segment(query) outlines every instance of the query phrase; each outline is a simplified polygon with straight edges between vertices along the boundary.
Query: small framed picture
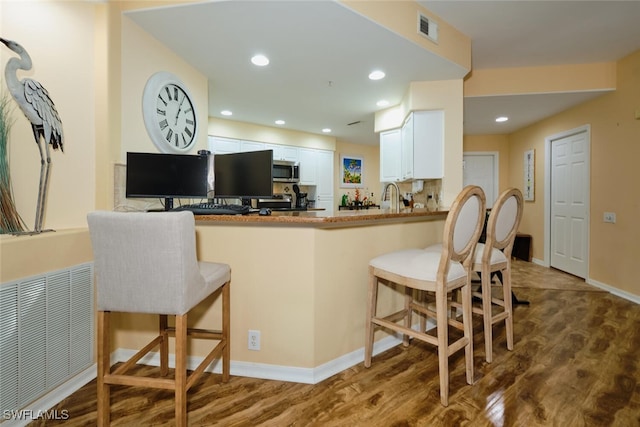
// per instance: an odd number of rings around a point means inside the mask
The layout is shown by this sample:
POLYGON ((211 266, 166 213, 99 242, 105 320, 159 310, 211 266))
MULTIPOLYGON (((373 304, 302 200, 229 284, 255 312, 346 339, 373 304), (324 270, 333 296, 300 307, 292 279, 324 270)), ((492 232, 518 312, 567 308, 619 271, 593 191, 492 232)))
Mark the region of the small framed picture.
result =
POLYGON ((363 186, 364 166, 363 158, 358 156, 341 155, 340 167, 341 169, 341 188, 355 188, 363 186))
POLYGON ((533 149, 524 152, 524 190, 523 197, 525 201, 535 201, 535 152, 533 149))

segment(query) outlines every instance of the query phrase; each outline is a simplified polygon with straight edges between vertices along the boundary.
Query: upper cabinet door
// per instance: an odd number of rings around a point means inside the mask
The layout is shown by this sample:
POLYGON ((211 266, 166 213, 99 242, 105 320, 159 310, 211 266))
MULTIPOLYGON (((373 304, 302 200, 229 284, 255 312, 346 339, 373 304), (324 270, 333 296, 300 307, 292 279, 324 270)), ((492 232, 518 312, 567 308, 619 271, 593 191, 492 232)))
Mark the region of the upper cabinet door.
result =
POLYGON ((302 185, 316 185, 317 181, 317 156, 318 150, 301 148, 299 150, 300 181, 299 184, 302 185))
POLYGON ((440 110, 434 110, 432 111, 418 111, 413 113, 413 179, 435 179, 442 178, 444 174, 444 111, 440 110))
POLYGON ((438 179, 443 177, 444 165, 444 113, 441 109, 431 111, 420 111, 412 112, 407 118, 401 130, 401 180, 438 179))
POLYGON ((401 129, 395 129, 380 133, 380 182, 391 182, 400 181, 401 177, 401 129))
POLYGON ((248 152, 265 150, 265 144, 261 142, 249 141, 241 141, 241 143, 240 148, 241 152, 248 152))
POLYGON ((240 141, 235 139, 224 138, 212 136, 209 136, 208 139, 209 150, 214 154, 224 154, 235 153, 240 151, 240 141))
POLYGON ((401 180, 409 180, 413 178, 414 154, 414 131, 413 112, 407 118, 401 130, 401 180))
POLYGON ((273 150, 273 160, 280 160, 298 162, 299 160, 298 151, 298 147, 276 144, 265 143, 265 149, 269 149, 273 150))

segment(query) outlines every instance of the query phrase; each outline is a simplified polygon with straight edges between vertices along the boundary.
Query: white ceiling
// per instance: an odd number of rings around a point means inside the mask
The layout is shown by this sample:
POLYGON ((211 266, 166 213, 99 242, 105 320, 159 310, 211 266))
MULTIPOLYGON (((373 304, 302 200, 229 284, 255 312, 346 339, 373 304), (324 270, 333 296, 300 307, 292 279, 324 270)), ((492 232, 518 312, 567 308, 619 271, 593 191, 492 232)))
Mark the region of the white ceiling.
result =
MULTIPOLYGON (((219 117, 222 109, 233 110, 232 120, 273 126, 276 119, 286 120, 284 127, 319 134, 322 128, 329 127, 335 137, 352 143, 378 144, 373 129, 373 119, 377 101, 384 98, 394 105, 400 101, 411 81, 463 78, 466 70, 425 50, 336 2, 323 1, 216 1, 126 13, 132 20, 209 77, 209 116, 219 117), (250 57, 258 52, 267 55, 271 61, 269 66, 260 69, 250 64, 250 57), (383 81, 369 81, 367 75, 374 69, 383 69, 387 76, 383 81)), ((640 48, 640 1, 449 1, 418 1, 472 39, 472 61, 474 69, 614 61, 640 48)), ((517 96, 465 98, 465 134, 510 132, 600 94, 594 92, 517 96), (511 120, 501 125, 494 123, 494 116, 507 112, 511 120)))

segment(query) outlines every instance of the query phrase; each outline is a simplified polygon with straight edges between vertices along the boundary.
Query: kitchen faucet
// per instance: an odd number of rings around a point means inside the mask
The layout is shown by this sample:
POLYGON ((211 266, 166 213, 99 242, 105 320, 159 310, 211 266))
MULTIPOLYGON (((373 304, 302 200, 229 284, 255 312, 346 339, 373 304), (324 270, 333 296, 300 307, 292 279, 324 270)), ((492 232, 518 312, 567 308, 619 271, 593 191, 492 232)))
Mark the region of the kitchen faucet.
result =
POLYGON ((387 191, 389 187, 390 186, 394 187, 396 192, 396 213, 400 213, 400 196, 399 189, 398 185, 394 182, 390 182, 386 184, 384 188, 383 193, 385 200, 386 200, 387 195, 387 191))

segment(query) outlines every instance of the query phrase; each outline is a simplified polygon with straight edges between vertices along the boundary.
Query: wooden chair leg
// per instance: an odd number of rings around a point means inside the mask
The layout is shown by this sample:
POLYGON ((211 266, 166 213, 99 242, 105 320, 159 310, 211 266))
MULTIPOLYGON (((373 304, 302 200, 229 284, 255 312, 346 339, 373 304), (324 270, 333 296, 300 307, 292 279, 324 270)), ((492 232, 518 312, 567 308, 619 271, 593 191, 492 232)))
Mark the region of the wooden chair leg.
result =
POLYGON ((448 360, 449 356, 448 345, 448 320, 447 293, 443 290, 438 289, 436 292, 436 314, 438 347, 439 369, 439 375, 441 402, 444 407, 448 406, 449 386, 449 379, 448 360))
POLYGON ((97 327, 98 331, 97 366, 97 425, 100 427, 105 427, 110 425, 110 386, 104 382, 104 376, 110 373, 110 312, 98 311, 97 327))
MULTIPOLYGON (((410 329, 412 325, 412 315, 413 311, 411 307, 414 297, 414 290, 409 287, 405 287, 404 306, 405 311, 404 324, 406 328, 410 329)), ((403 338, 403 346, 408 347, 410 343, 410 336, 404 333, 403 338)))
POLYGON ((186 393, 187 371, 186 360, 187 338, 187 315, 176 315, 175 328, 175 417, 176 427, 187 427, 187 398, 186 393))
POLYGON ((470 282, 462 287, 462 311, 464 335, 468 341, 465 347, 465 354, 466 376, 468 384, 473 384, 474 382, 473 348, 473 334, 472 301, 472 292, 470 282))
POLYGON ((374 326, 372 322, 373 317, 376 315, 377 297, 378 285, 377 278, 371 272, 369 275, 369 282, 366 319, 365 326, 365 345, 364 366, 368 368, 371 364, 372 355, 374 338, 374 326))
POLYGON ((223 286, 222 293, 222 330, 223 340, 225 341, 225 345, 222 356, 223 360, 222 371, 222 382, 228 382, 230 377, 230 347, 231 349, 230 340, 230 282, 228 282, 223 286))
MULTIPOLYGON (((422 333, 426 333, 427 325, 427 315, 423 313, 419 313, 419 331, 422 333)), ((428 306, 428 301, 426 296, 426 292, 422 291, 418 291, 418 296, 420 304, 424 307, 428 306)))
POLYGON ((167 331, 168 325, 168 315, 159 315, 159 335, 163 337, 159 347, 160 359, 160 373, 164 378, 168 373, 168 343, 169 339, 167 331))
POLYGON ((492 298, 491 285, 491 271, 483 271, 481 277, 482 306, 484 329, 485 351, 485 356, 487 363, 492 363, 492 313, 491 302, 492 298))
POLYGON ((507 344, 507 350, 513 350, 513 315, 512 298, 511 275, 511 266, 509 261, 509 263, 506 270, 502 273, 503 281, 503 287, 504 309, 508 315, 505 319, 505 325, 507 344))

